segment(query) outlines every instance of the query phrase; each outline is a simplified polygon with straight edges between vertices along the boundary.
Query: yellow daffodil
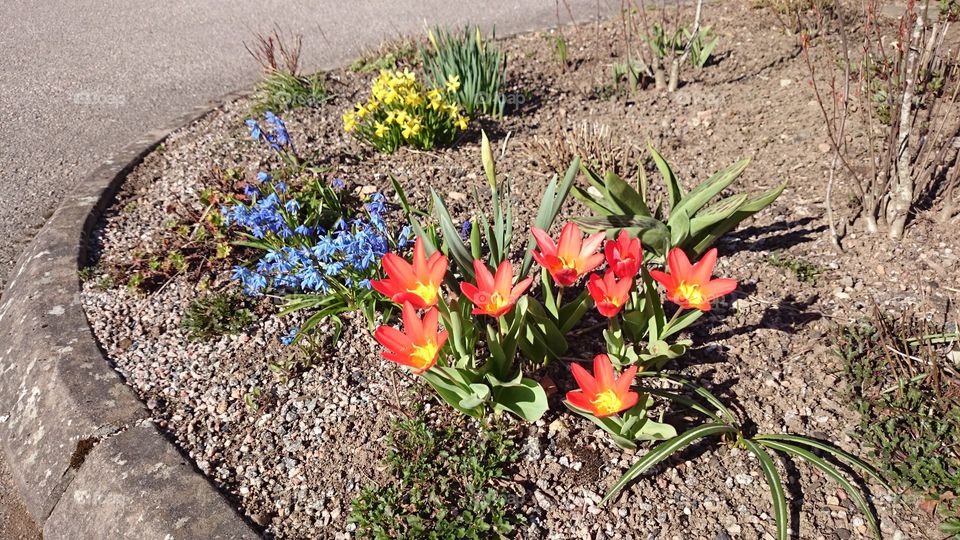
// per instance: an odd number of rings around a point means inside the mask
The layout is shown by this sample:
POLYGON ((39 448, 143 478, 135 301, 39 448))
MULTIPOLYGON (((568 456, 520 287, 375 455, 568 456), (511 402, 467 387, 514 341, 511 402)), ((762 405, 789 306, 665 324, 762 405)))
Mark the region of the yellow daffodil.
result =
POLYGON ((383 137, 383 135, 389 131, 389 128, 383 124, 379 122, 375 122, 374 127, 375 125, 375 137, 383 137))
POLYGON ((396 115, 395 111, 390 110, 392 111, 388 111, 386 116, 384 120, 384 123, 388 124, 395 121, 396 115))
POLYGON ((403 137, 406 139, 417 136, 420 132, 422 126, 419 119, 413 118, 406 124, 402 132, 403 137))
POLYGON ((356 126, 356 115, 352 112, 348 112, 343 115, 344 129, 345 131, 350 132, 354 130, 356 126))
POLYGON ((411 92, 405 96, 404 103, 409 106, 413 107, 417 107, 423 103, 423 99, 420 94, 415 92, 411 92))
POLYGON ((455 92, 459 90, 460 86, 460 79, 458 75, 453 75, 448 77, 445 85, 448 92, 455 92))
POLYGON ((355 106, 357 118, 361 120, 366 116, 369 111, 367 109, 363 104, 357 103, 355 106))
POLYGON ((467 118, 463 116, 458 116, 455 123, 459 128, 461 130, 465 130, 467 127, 467 118))

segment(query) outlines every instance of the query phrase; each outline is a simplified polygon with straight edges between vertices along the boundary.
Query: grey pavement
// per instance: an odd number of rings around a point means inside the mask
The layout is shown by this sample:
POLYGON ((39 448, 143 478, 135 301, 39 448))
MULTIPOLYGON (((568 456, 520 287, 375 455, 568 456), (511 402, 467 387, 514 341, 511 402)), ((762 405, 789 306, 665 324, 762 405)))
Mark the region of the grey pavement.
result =
MULTIPOLYGON (((6 0, 0 3, 0 144, 0 284, 1 291, 20 252, 55 209, 63 194, 115 151, 148 130, 178 116, 181 112, 231 91, 250 87, 259 70, 244 49, 243 41, 251 41, 255 32, 267 32, 274 26, 304 35, 303 62, 308 70, 336 67, 390 37, 423 33, 428 24, 496 26, 500 35, 553 25, 557 22, 557 4, 552 0, 461 2, 432 0, 290 1, 267 0, 153 1, 83 0, 56 2, 49 0, 6 0)), ((0 539, 39 537, 10 483, 8 468, 0 455, 0 539)), ((620 6, 612 0, 560 0, 560 22, 569 22, 568 5, 574 18, 581 21, 620 6)))

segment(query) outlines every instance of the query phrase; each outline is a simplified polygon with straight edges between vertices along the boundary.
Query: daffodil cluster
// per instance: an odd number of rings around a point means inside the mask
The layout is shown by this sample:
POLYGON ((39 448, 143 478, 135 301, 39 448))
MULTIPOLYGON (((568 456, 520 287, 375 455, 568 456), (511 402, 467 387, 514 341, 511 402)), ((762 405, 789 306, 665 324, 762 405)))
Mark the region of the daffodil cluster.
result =
POLYGON ((344 129, 359 139, 372 145, 382 152, 392 153, 403 144, 424 150, 453 142, 458 133, 467 128, 467 119, 453 97, 461 85, 458 77, 450 77, 443 88, 425 88, 408 69, 401 71, 382 70, 372 85, 370 98, 364 103, 357 103, 352 110, 343 115, 344 129))

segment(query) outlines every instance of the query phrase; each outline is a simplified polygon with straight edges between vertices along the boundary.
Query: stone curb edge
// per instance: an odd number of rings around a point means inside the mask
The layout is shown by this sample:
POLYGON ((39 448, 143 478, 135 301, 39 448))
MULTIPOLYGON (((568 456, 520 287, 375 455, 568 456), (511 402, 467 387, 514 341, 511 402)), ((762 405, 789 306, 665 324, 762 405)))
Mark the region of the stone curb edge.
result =
POLYGON ((115 370, 97 344, 80 302, 79 268, 86 262, 88 239, 128 173, 173 132, 249 92, 233 92, 203 107, 195 108, 162 127, 151 131, 110 158, 74 187, 22 254, 0 303, 0 438, 12 475, 25 504, 47 540, 84 538, 231 539, 260 537, 219 492, 151 422, 148 411, 115 370))

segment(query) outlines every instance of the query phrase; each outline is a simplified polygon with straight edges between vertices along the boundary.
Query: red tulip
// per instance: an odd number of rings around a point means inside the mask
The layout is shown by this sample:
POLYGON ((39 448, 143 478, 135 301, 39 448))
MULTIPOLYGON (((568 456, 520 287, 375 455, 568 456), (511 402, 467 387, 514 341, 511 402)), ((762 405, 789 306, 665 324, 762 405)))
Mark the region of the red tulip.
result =
POLYGON ((639 397, 637 393, 629 390, 637 370, 637 366, 632 366, 626 370, 618 377, 608 356, 602 353, 594 358, 594 372, 593 376, 578 364, 573 364, 570 369, 581 389, 568 392, 565 397, 571 404, 580 409, 591 412, 594 416, 601 417, 611 416, 634 406, 637 402, 639 397))
POLYGON ((555 244, 546 231, 533 227, 532 232, 540 250, 532 253, 535 260, 548 271, 559 286, 564 287, 572 285, 582 276, 590 272, 602 263, 604 259, 603 255, 596 253, 603 240, 603 233, 597 233, 590 236, 584 241, 576 224, 568 223, 563 227, 558 244, 555 244))
POLYGON ((596 305, 598 311, 604 316, 610 318, 615 317, 623 307, 629 298, 633 283, 632 278, 621 279, 618 283, 617 277, 611 269, 602 278, 597 274, 592 274, 587 284, 587 288, 596 305))
POLYGON ((430 368, 436 363, 439 351, 446 341, 448 336, 447 330, 438 333, 438 321, 439 313, 436 308, 429 309, 424 315, 422 320, 418 317, 416 308, 409 302, 404 302, 402 311, 403 325, 403 333, 394 327, 382 325, 377 328, 374 335, 376 340, 388 350, 382 351, 382 356, 386 359, 414 369, 416 374, 422 373, 430 368))
POLYGON ((710 249, 697 264, 691 265, 688 258, 681 248, 673 248, 668 255, 669 273, 655 270, 650 271, 650 276, 666 288, 668 300, 686 309, 692 308, 708 312, 711 308, 710 301, 732 292, 737 287, 737 282, 732 279, 711 279, 717 258, 717 248, 710 249))
POLYGON ((423 309, 436 305, 440 292, 440 285, 447 271, 447 258, 437 251, 427 259, 421 240, 418 236, 415 242, 412 264, 392 252, 383 257, 382 265, 389 279, 371 281, 372 287, 398 304, 409 302, 417 308, 423 309))
POLYGON ((477 282, 476 286, 467 282, 461 282, 460 287, 462 292, 475 306, 472 313, 476 315, 488 315, 495 318, 505 314, 510 311, 516 302, 532 283, 533 278, 529 277, 519 282, 511 288, 513 280, 513 269, 511 263, 505 259, 499 266, 495 278, 482 260, 474 260, 474 268, 477 282))
POLYGON ((640 239, 631 239, 627 231, 622 228, 616 240, 606 241, 604 248, 605 256, 608 265, 618 278, 622 279, 633 278, 638 273, 643 259, 640 239))

